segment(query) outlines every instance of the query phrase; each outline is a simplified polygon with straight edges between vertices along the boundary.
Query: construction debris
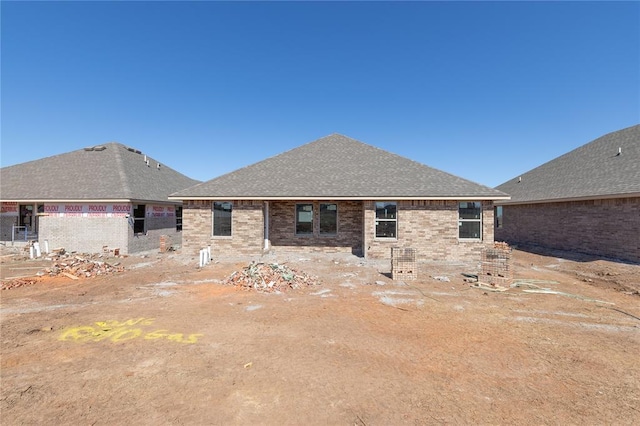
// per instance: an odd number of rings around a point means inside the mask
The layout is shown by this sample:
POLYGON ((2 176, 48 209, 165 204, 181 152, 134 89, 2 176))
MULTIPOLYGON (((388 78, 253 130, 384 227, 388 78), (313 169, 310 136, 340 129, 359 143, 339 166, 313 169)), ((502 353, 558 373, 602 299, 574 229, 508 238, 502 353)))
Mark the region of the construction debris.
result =
POLYGON ((38 280, 35 278, 15 278, 5 281, 3 281, 1 287, 2 290, 8 290, 21 287, 35 284, 38 280))
POLYGON ((76 280, 83 278, 88 278, 97 276, 110 275, 124 271, 125 269, 119 262, 109 263, 103 260, 103 254, 88 254, 80 256, 74 253, 69 254, 65 254, 64 249, 57 249, 56 252, 49 255, 48 260, 52 260, 52 266, 43 269, 35 275, 38 277, 23 277, 4 280, 2 282, 1 289, 4 290, 16 288, 37 283, 39 277, 48 276, 50 277, 61 276, 76 280))
POLYGON ((413 280, 417 279, 416 249, 412 248, 392 247, 391 256, 391 264, 392 280, 413 280))
POLYGON ((238 286, 248 290, 255 290, 261 292, 276 292, 285 291, 289 289, 297 289, 306 286, 320 285, 318 278, 292 269, 285 265, 274 263, 269 264, 252 262, 240 271, 233 272, 223 283, 238 286))
POLYGON ((482 250, 481 271, 477 281, 488 283, 493 286, 509 286, 513 278, 513 269, 511 263, 512 250, 507 243, 501 242, 495 242, 493 248, 485 248, 482 250))
POLYGON ((95 277, 95 276, 108 275, 124 271, 124 267, 118 262, 111 264, 104 261, 102 255, 85 255, 81 256, 72 254, 66 255, 63 254, 54 256, 52 266, 44 269, 44 275, 55 276, 62 275, 73 279, 95 277))

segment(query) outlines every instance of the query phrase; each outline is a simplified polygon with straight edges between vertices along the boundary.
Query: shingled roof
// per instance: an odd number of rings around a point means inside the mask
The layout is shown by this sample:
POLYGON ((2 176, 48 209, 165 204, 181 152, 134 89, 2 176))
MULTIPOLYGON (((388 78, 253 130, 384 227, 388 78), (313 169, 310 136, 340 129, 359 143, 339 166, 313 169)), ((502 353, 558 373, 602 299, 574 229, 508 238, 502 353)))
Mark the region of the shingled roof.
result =
POLYGON ((586 199, 609 198, 623 196, 640 196, 640 124, 607 134, 504 183, 495 188, 512 196, 511 201, 501 201, 500 204, 516 204, 586 199))
POLYGON ((6 167, 0 169, 0 200, 5 201, 86 201, 96 200, 105 201, 111 200, 130 201, 168 201, 168 194, 199 183, 134 149, 118 143, 113 142, 98 146, 86 148, 54 156, 6 167))
POLYGON ((169 198, 182 199, 446 199, 494 199, 509 198, 506 194, 496 190, 432 168, 411 160, 366 144, 339 134, 333 134, 262 161, 173 194, 169 198))

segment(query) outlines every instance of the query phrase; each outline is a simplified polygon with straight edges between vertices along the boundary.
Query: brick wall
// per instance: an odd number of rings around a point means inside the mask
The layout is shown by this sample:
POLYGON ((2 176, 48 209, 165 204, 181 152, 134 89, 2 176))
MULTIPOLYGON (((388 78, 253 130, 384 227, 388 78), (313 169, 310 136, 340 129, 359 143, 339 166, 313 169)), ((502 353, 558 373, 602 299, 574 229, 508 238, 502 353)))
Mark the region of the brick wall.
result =
MULTIPOLYGON (((337 201, 338 208, 338 233, 334 236, 319 236, 319 202, 300 201, 299 203, 311 203, 314 207, 314 234, 309 236, 295 236, 295 223, 296 201, 269 201, 269 231, 270 249, 297 252, 348 252, 373 258, 390 258, 392 247, 411 247, 417 249, 418 260, 450 260, 479 261, 482 248, 493 244, 493 204, 486 201, 482 203, 483 208, 482 219, 483 237, 481 241, 467 241, 458 239, 458 201, 398 201, 398 239, 375 239, 375 218, 374 201, 337 201)), ((264 240, 263 201, 233 201, 232 237, 212 237, 212 201, 191 201, 183 202, 183 247, 186 252, 197 254, 199 250, 210 245, 213 253, 256 255, 262 254, 264 240)))
POLYGON ((233 201, 232 220, 232 237, 212 237, 212 201, 185 200, 183 204, 183 239, 182 244, 184 252, 196 254, 203 248, 211 246, 212 254, 233 254, 254 255, 261 254, 264 241, 263 208, 263 201, 239 200, 233 201))
POLYGON ((361 201, 280 201, 269 203, 269 236, 271 247, 274 251, 280 250, 298 252, 323 252, 327 253, 340 252, 349 252, 358 255, 362 255, 363 205, 361 201), (314 235, 295 235, 295 229, 296 203, 313 204, 314 226, 314 235), (320 235, 319 228, 320 203, 332 203, 337 205, 337 235, 320 235))
POLYGON ((176 217, 145 217, 146 234, 133 234, 133 228, 129 226, 127 231, 128 253, 134 253, 144 251, 159 250, 160 246, 160 238, 163 234, 166 238, 166 246, 180 247, 182 242, 182 232, 176 232, 176 217))
POLYGON ((391 258, 391 247, 404 247, 417 249, 417 261, 434 260, 459 261, 471 261, 480 260, 482 247, 490 246, 494 243, 493 222, 493 204, 489 201, 482 202, 482 241, 472 241, 458 240, 458 201, 440 200, 418 200, 416 201, 398 201, 397 239, 383 239, 375 238, 375 201, 368 201, 364 202, 365 256, 372 258, 391 258))
POLYGON ((614 199, 518 205, 503 205, 503 227, 496 229, 496 239, 513 244, 528 244, 557 249, 566 250, 631 261, 640 263, 640 197, 614 199))
POLYGON ((46 239, 50 249, 62 247, 68 252, 75 251, 81 253, 98 253, 103 251, 103 246, 108 246, 110 250, 118 247, 123 254, 127 252, 127 232, 129 228, 127 218, 121 217, 63 217, 42 215, 39 220, 39 230, 38 239, 42 245, 46 239))
POLYGON ((13 226, 18 224, 18 216, 0 216, 0 241, 11 241, 12 235, 12 230, 13 226))
POLYGON ((109 250, 120 249, 121 254, 133 253, 159 249, 161 235, 167 235, 167 246, 179 246, 181 242, 181 233, 175 231, 175 218, 146 218, 147 234, 133 235, 133 230, 126 217, 94 217, 68 216, 64 217, 44 215, 40 217, 38 238, 41 243, 48 239, 50 249, 62 247, 67 251, 74 251, 82 253, 101 253, 105 245, 109 250))

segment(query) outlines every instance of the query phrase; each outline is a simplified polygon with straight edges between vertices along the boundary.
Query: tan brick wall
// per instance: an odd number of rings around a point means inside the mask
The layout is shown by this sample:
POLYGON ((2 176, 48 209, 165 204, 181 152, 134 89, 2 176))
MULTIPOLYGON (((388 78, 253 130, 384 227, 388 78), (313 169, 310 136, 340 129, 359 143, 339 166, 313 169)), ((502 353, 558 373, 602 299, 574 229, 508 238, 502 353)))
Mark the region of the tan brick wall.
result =
POLYGON ((493 204, 489 201, 484 201, 482 219, 483 236, 481 241, 472 241, 458 240, 458 201, 420 200, 418 201, 398 201, 398 208, 397 239, 381 239, 375 238, 375 201, 365 201, 365 256, 372 258, 391 258, 391 247, 400 247, 415 248, 417 252, 417 261, 433 260, 460 261, 479 261, 482 248, 493 244, 493 204))
POLYGON ((361 201, 281 201, 275 202, 271 201, 269 205, 269 237, 272 249, 276 251, 280 250, 298 252, 349 252, 358 255, 362 255, 362 230, 363 210, 361 201), (295 215, 297 203, 313 204, 314 224, 314 234, 310 236, 300 236, 295 234, 295 215), (337 216, 338 222, 336 236, 319 235, 319 215, 321 203, 337 203, 337 216))
POLYGON ((640 197, 615 199, 517 205, 503 205, 503 227, 496 230, 496 239, 513 244, 528 244, 551 248, 578 252, 636 262, 640 262, 640 197))
MULTIPOLYGON (((337 201, 338 209, 338 233, 334 236, 319 236, 319 201, 292 201, 269 201, 269 231, 270 249, 274 251, 309 252, 348 252, 373 258, 390 258, 392 246, 417 248, 418 260, 480 260, 481 248, 493 244, 493 206, 491 202, 483 202, 483 241, 466 241, 458 239, 458 201, 399 201, 398 206, 398 240, 375 239, 375 220, 374 201, 337 201), (312 203, 314 207, 314 236, 295 236, 295 203, 312 203)), ((183 248, 188 252, 195 254, 201 249, 211 245, 213 253, 257 255, 262 254, 264 241, 263 201, 239 201, 235 200, 233 204, 232 237, 212 237, 212 222, 211 201, 185 201, 183 209, 183 248)))
POLYGON ((212 201, 185 200, 183 206, 183 221, 182 242, 183 250, 188 253, 197 254, 200 249, 211 246, 212 254, 231 254, 256 255, 261 253, 264 242, 263 201, 233 200, 232 221, 232 237, 212 237, 212 201))

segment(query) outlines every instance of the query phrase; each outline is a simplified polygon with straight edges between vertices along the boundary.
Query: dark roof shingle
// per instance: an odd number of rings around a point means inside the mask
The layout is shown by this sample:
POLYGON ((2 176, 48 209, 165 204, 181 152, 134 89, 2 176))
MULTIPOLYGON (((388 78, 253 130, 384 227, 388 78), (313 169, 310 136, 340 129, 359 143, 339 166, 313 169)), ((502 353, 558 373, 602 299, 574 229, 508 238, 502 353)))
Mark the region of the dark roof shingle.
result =
POLYGON ((283 153, 173 194, 171 198, 226 198, 230 199, 263 198, 341 198, 364 199, 387 198, 426 198, 475 197, 489 199, 497 199, 507 197, 502 192, 429 167, 414 161, 338 134, 333 134, 283 153))
POLYGON ((640 194, 640 124, 607 134, 506 182, 495 188, 511 195, 511 200, 500 203, 509 204, 575 199, 593 199, 607 197, 640 194), (622 150, 618 156, 618 149, 622 150))
POLYGON ((199 182, 188 177, 160 163, 147 156, 148 166, 145 161, 145 155, 138 151, 118 143, 114 142, 92 147, 2 168, 0 172, 0 197, 3 201, 24 200, 44 201, 49 200, 105 200, 116 199, 150 201, 166 201, 169 194, 193 185, 199 182))

